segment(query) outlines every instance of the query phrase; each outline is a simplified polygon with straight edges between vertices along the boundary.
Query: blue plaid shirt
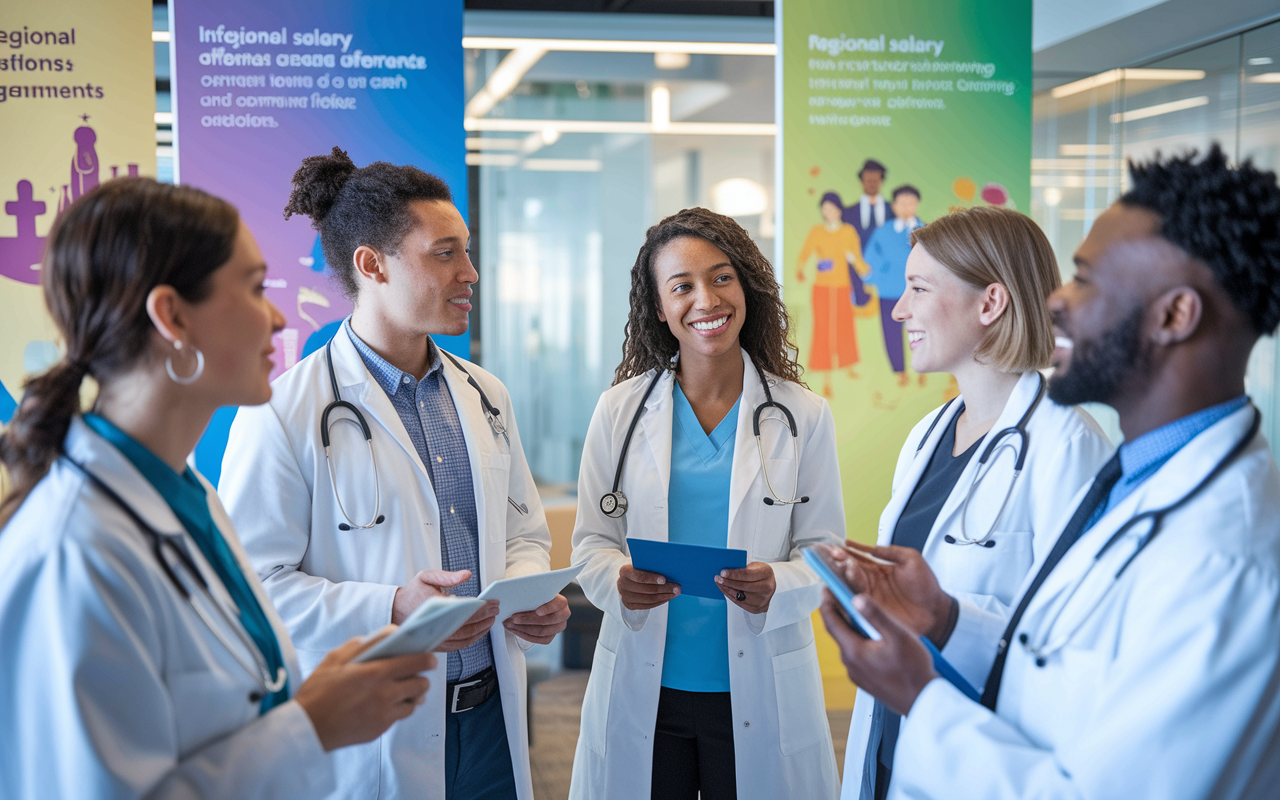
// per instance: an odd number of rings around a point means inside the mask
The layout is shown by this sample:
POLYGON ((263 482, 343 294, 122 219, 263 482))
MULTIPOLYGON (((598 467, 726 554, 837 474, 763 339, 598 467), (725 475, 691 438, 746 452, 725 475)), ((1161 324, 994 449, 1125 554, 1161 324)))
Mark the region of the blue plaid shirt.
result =
POLYGON ((1119 449, 1122 476, 1111 490, 1106 504, 1100 506, 1091 518, 1087 527, 1091 528, 1101 517, 1124 500, 1183 447, 1201 433, 1245 406, 1249 397, 1244 395, 1208 408, 1174 421, 1147 433, 1132 441, 1123 443, 1119 449))
MULTIPOLYGON (((476 597, 480 591, 478 519, 471 468, 461 423, 443 373, 443 361, 434 345, 430 345, 433 358, 430 369, 421 381, 395 367, 377 354, 354 333, 347 318, 343 327, 370 372, 385 392, 398 413, 417 452, 426 468, 436 495, 441 521, 441 551, 443 568, 452 571, 468 569, 472 576, 452 591, 455 596, 476 597)), ((454 682, 468 678, 494 664, 490 637, 486 636, 465 649, 447 654, 447 681, 454 682)))

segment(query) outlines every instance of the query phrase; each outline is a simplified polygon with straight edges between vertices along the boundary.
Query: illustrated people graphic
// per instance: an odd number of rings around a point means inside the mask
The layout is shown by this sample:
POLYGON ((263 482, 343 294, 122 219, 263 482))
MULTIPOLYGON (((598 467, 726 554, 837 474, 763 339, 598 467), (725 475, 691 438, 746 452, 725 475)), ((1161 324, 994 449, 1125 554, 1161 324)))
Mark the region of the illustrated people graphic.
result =
MULTIPOLYGON (((892 314, 894 308, 906 289, 905 267, 911 248, 911 233, 923 224, 916 215, 920 201, 920 192, 913 186, 905 184, 894 188, 892 195, 893 222, 877 228, 872 234, 865 250, 865 259, 871 270, 867 280, 878 288, 881 321, 886 351, 891 367, 898 377, 898 384, 905 387, 909 381, 905 371, 903 323, 893 319, 892 314)), ((920 384, 924 385, 926 376, 920 375, 920 384)))
POLYGON ((862 255, 861 240, 853 226, 842 220, 844 207, 839 194, 827 191, 819 202, 823 221, 810 230, 799 254, 796 273, 798 281, 803 283, 806 278, 805 270, 811 258, 816 256, 817 261, 812 294, 812 304, 814 316, 812 345, 809 357, 809 369, 823 374, 823 395, 832 397, 832 371, 846 367, 850 378, 859 378, 854 366, 859 359, 854 321, 851 275, 865 275, 869 271, 862 255))
MULTIPOLYGON (((843 220, 853 226, 859 237, 861 242, 866 243, 875 229, 883 225, 889 216, 887 210, 887 202, 879 195, 887 173, 887 168, 875 158, 867 158, 858 174, 864 192, 855 204, 844 208, 842 216, 843 220)), ((859 307, 864 307, 873 299, 863 286, 860 276, 849 270, 854 294, 854 304, 859 307)))
POLYGON ((96 141, 96 134, 92 127, 80 126, 74 133, 74 139, 77 145, 77 152, 72 161, 70 175, 71 196, 72 202, 99 185, 99 162, 95 147, 96 141))

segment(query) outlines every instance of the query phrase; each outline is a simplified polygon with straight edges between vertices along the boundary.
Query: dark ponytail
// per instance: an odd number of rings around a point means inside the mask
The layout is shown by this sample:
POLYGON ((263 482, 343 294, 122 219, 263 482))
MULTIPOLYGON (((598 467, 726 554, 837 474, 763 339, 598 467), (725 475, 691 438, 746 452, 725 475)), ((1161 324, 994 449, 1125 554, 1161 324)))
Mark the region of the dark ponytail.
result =
POLYGON ((354 302, 359 291, 352 258, 357 248, 365 245, 387 254, 393 254, 417 222, 410 205, 418 200, 452 202, 451 191, 444 181, 413 166, 398 166, 385 162, 376 162, 359 169, 345 152, 335 146, 330 154, 305 158, 291 180, 293 188, 284 212, 286 220, 295 214, 309 217, 315 230, 319 232, 326 261, 345 296, 354 302))
POLYGON ((80 411, 80 386, 87 375, 103 384, 148 356, 154 329, 146 310, 146 300, 154 286, 170 285, 188 302, 198 302, 209 296, 212 273, 231 258, 240 225, 234 206, 195 188, 162 184, 144 177, 109 180, 80 198, 57 217, 48 237, 41 275, 46 304, 65 344, 66 356, 43 374, 27 379, 18 411, 0 435, 0 460, 12 483, 0 504, 0 526, 6 521, 45 474, 61 450, 72 418, 80 411))

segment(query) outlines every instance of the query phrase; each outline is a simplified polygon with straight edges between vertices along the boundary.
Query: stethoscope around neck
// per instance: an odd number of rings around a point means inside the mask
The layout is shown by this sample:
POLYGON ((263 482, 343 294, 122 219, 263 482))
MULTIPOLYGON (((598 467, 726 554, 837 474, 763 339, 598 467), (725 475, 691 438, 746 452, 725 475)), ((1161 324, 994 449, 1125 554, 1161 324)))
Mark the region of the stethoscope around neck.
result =
MULTIPOLYGON (((1046 382, 1042 374, 1037 373, 1038 383, 1036 396, 1015 426, 1004 428, 993 435, 979 457, 975 475, 967 490, 960 516, 960 538, 947 533, 943 538, 947 543, 960 546, 976 545, 986 548, 993 548, 997 542, 991 537, 1005 510, 1025 463, 1029 447, 1028 423, 1046 393, 1046 382), (976 540, 967 534, 966 524, 967 510, 979 483, 987 475, 994 463, 991 457, 1003 448, 1012 448, 1016 454, 1013 473, 998 511, 984 535, 976 540)), ((955 398, 951 398, 937 414, 917 447, 917 455, 955 398)))
MULTIPOLYGON (((763 498, 765 505, 791 505, 808 503, 810 499, 807 495, 798 497, 799 465, 798 429, 793 415, 786 406, 773 399, 769 383, 763 371, 752 361, 765 395, 765 402, 757 405, 753 413, 752 427, 761 461, 761 468, 770 496, 763 498), (770 419, 781 422, 777 417, 762 417, 769 408, 775 408, 783 414, 792 439, 793 449, 793 492, 790 498, 785 499, 779 495, 772 485, 763 449, 761 434, 761 423, 770 419)), ((626 514, 628 506, 627 498, 620 488, 625 459, 635 430, 650 396, 666 370, 657 369, 631 419, 617 463, 612 489, 600 498, 599 507, 607 517, 619 518, 626 514)))
MULTIPOLYGON (((1041 626, 1045 633, 1040 644, 1032 644, 1029 636, 1025 631, 1018 636, 1018 641, 1034 658, 1037 667, 1044 667, 1049 657, 1062 650, 1081 629, 1101 605, 1102 601, 1137 557, 1160 532, 1165 516, 1186 504, 1203 490, 1229 466, 1252 442, 1260 430, 1261 414, 1254 406, 1254 419, 1248 431, 1203 479, 1176 501, 1160 508, 1147 511, 1130 518, 1104 543, 1062 601, 1057 604, 1057 611, 1048 624, 1041 626), (1134 527, 1145 521, 1150 521, 1150 527, 1141 537, 1134 551, 1126 558, 1090 609, 1081 616, 1069 632, 1051 641, 1049 636, 1065 609, 1105 554, 1134 527)), ((1000 648, 1008 645, 1003 640, 1000 648)))
MULTIPOLYGON (((337 526, 342 531, 370 529, 385 521, 385 516, 380 513, 380 485, 377 462, 374 454, 371 430, 362 412, 351 403, 342 399, 332 357, 332 338, 325 345, 325 355, 334 399, 322 411, 320 423, 321 440, 336 502, 345 521, 337 526), (339 409, 348 410, 354 417, 339 416, 334 423, 344 421, 358 426, 367 444, 372 465, 375 485, 375 496, 374 509, 368 523, 358 524, 350 517, 341 499, 331 452, 330 425, 330 414, 339 409)), ((478 393, 484 414, 495 437, 501 437, 505 442, 510 453, 510 437, 500 418, 500 410, 490 402, 485 393, 474 378, 457 359, 442 349, 437 350, 466 376, 467 381, 478 393)))
POLYGON ((103 481, 85 466, 64 454, 62 458, 88 479, 91 484, 121 509, 150 540, 152 553, 168 579, 183 599, 189 603, 196 614, 237 663, 265 694, 260 696, 256 693, 250 697, 255 702, 284 688, 289 674, 283 666, 277 668, 274 677, 265 656, 258 646, 218 599, 191 557, 175 539, 180 538, 161 533, 143 519, 140 514, 103 481), (166 546, 174 554, 183 571, 190 576, 215 609, 223 624, 219 625, 193 597, 191 592, 165 553, 166 546), (230 628, 238 638, 243 649, 252 655, 252 663, 247 662, 224 634, 223 628, 230 628))

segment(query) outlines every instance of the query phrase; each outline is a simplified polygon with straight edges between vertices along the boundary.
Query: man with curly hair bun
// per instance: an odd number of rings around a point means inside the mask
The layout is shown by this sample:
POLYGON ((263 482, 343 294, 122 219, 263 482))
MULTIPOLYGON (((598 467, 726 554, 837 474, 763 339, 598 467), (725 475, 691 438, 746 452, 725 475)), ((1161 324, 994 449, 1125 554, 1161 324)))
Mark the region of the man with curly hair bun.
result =
POLYGON ((1000 640, 989 642, 992 665, 978 701, 938 677, 923 644, 898 621, 907 606, 928 610, 938 589, 916 573, 853 601, 884 638, 862 640, 846 625, 829 593, 824 600, 823 619, 839 642, 849 676, 903 718, 888 797, 937 798, 1274 798, 1280 774, 1280 474, 1260 428, 1261 414, 1245 394, 1246 367, 1255 343, 1280 324, 1280 192, 1275 175, 1246 164, 1232 168, 1216 144, 1201 159, 1193 154, 1131 165, 1132 189, 1098 218, 1074 256, 1078 274, 1049 300, 1058 342, 1049 396, 1058 403, 1102 402, 1117 409, 1126 442, 1083 490, 1054 547, 1033 573, 1000 640))

